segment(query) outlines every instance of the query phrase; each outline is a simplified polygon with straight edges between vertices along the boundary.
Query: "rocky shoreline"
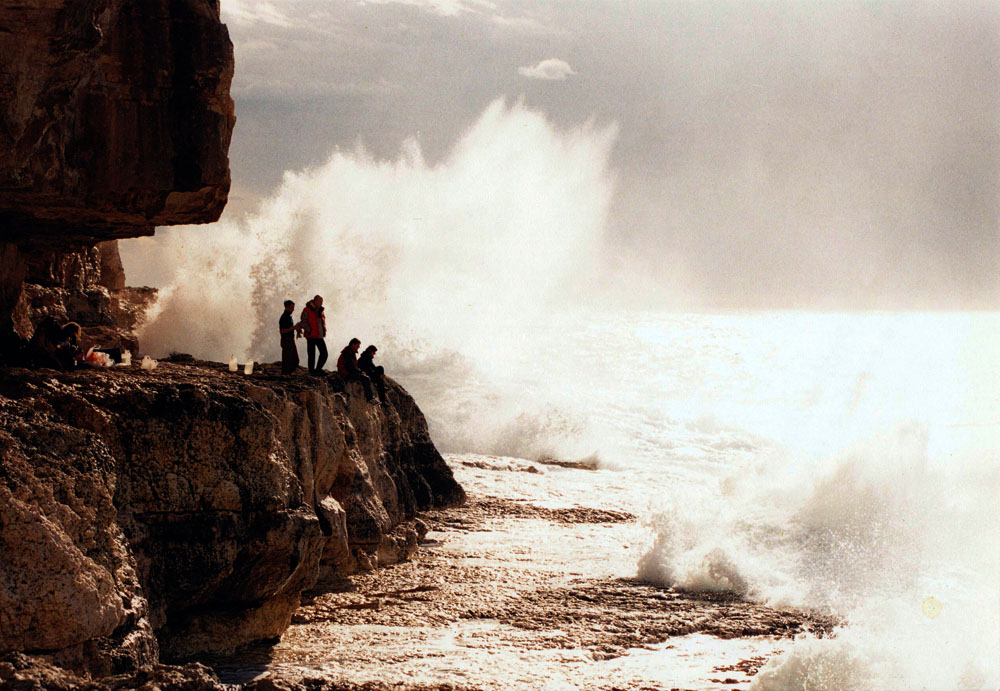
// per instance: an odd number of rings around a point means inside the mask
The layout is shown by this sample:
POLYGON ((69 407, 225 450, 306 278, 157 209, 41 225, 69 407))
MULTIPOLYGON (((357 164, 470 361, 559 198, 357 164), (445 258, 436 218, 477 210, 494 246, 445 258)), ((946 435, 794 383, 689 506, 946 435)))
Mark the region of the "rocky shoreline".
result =
MULTIPOLYGON (((828 635, 837 622, 823 614, 768 607, 734 595, 684 592, 612 573, 597 564, 625 546, 636 519, 626 512, 595 506, 542 507, 547 495, 526 500, 488 494, 489 483, 518 484, 520 471, 545 473, 544 464, 513 465, 509 459, 479 458, 470 462, 449 460, 470 497, 463 506, 432 510, 421 514, 429 529, 427 541, 410 560, 345 579, 338 587, 308 593, 281 642, 244 649, 237 655, 206 659, 224 682, 255 688, 268 683, 283 689, 370 689, 479 691, 508 688, 641 689, 663 691, 675 688, 745 688, 768 658, 799 634, 828 635), (668 665, 671 650, 702 658, 707 671, 702 684, 694 684, 668 665), (656 674, 645 674, 629 662, 643 655, 659 655, 656 674), (714 649, 712 640, 739 644, 730 651, 714 649)), ((568 474, 588 471, 572 468, 550 478, 556 486, 568 474)))
MULTIPOLYGON (((302 536, 293 568, 287 544, 273 560, 260 550, 252 560, 233 560, 228 584, 256 579, 286 559, 282 583, 296 583, 294 599, 277 589, 271 603, 242 603, 243 613, 226 621, 230 635, 223 639, 215 604, 191 604, 180 628, 173 621, 177 611, 151 586, 153 572, 177 567, 184 557, 169 551, 169 564, 152 554, 134 559, 133 601, 146 597, 144 626, 132 626, 133 639, 148 633, 152 648, 161 640, 163 665, 152 657, 116 671, 72 667, 64 655, 12 653, 0 657, 0 689, 171 689, 247 691, 386 691, 479 690, 539 686, 547 675, 567 675, 543 682, 572 687, 576 674, 590 674, 577 688, 615 689, 746 688, 760 667, 796 634, 829 635, 837 622, 821 614, 767 607, 732 595, 681 592, 590 566, 625 548, 637 517, 606 503, 554 505, 541 488, 596 475, 591 469, 486 457, 451 457, 454 476, 440 456, 424 447, 424 467, 387 464, 382 469, 398 489, 426 482, 439 490, 407 504, 408 489, 387 497, 364 460, 348 472, 352 482, 330 481, 331 473, 308 459, 351 457, 351 452, 315 454, 316 439, 275 411, 299 408, 310 397, 331 410, 325 431, 340 429, 333 442, 386 463, 385 449, 395 449, 397 460, 429 443, 422 417, 400 386, 391 383, 388 410, 365 403, 361 390, 348 390, 337 377, 279 376, 273 364, 248 377, 215 363, 164 363, 153 372, 113 371, 75 374, 3 372, 0 378, 0 410, 8 414, 12 401, 27 403, 24 391, 56 386, 74 391, 67 399, 36 394, 31 400, 37 410, 44 403, 81 423, 86 406, 126 397, 136 409, 114 425, 123 431, 135 417, 148 418, 152 410, 190 410, 179 419, 211 426, 214 415, 205 408, 165 405, 164 397, 176 397, 184 386, 211 392, 235 414, 237 400, 280 421, 272 428, 299 442, 284 442, 286 477, 299 485, 271 509, 302 536), (702 659, 704 684, 690 684, 691 674, 671 684, 631 665, 637 656, 671 652, 702 659), (248 636, 234 624, 263 621, 259 611, 276 612, 273 600, 281 603, 280 625, 271 635, 248 636), (345 532, 324 532, 320 512, 333 524, 341 520, 326 507, 304 499, 310 486, 340 505, 345 532), (389 525, 372 535, 371 501, 399 508, 389 525), (195 616, 205 617, 200 630, 215 626, 217 646, 198 646, 204 637, 183 638, 195 616), (518 497, 489 491, 497 483, 520 487, 518 497), (710 640, 748 643, 722 652, 711 649, 710 640), (583 540, 579 553, 558 546, 583 540), (367 488, 352 496, 342 494, 342 487, 367 488), (237 574, 243 564, 252 564, 257 571, 237 574), (142 395, 148 404, 136 406, 130 397, 142 395), (308 577, 295 573, 308 563, 308 577), (305 556, 316 543, 322 548, 305 556)), ((136 525, 122 530, 125 550, 131 549, 136 525)), ((113 636, 90 646, 106 650, 113 636)), ((205 548, 189 543, 190 559, 205 548)), ((0 533, 7 541, 10 524, 5 518, 0 533)), ((276 545, 274 536, 249 542, 276 545)))

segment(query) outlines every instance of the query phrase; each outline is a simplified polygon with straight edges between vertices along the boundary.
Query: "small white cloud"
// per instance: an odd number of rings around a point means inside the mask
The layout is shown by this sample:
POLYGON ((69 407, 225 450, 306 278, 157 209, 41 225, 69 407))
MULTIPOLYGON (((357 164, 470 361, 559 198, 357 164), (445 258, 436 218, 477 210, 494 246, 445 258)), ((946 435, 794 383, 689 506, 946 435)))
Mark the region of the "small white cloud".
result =
POLYGON ((475 13, 480 9, 491 10, 495 9, 494 4, 488 0, 358 0, 360 4, 391 4, 389 3, 408 5, 443 17, 454 17, 466 13, 475 13))
POLYGON ((286 13, 271 2, 256 0, 228 0, 222 4, 221 11, 223 22, 245 25, 266 24, 281 27, 292 27, 292 21, 286 13))
POLYGON ((490 18, 495 24, 506 29, 523 34, 548 35, 564 35, 569 33, 564 29, 548 25, 537 19, 527 16, 514 16, 510 17, 499 15, 495 15, 490 18))
POLYGON ((568 63, 560 59, 551 58, 542 61, 531 67, 519 66, 518 71, 522 76, 533 79, 552 80, 564 80, 567 76, 577 74, 568 63))

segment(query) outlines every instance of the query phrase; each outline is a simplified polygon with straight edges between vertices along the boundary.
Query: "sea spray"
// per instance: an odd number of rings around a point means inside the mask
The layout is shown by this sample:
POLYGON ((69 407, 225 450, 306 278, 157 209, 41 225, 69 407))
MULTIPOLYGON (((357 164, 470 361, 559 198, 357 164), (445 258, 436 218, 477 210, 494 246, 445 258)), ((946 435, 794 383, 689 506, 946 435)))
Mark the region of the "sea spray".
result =
POLYGON ((881 436, 832 456, 827 464, 798 460, 815 474, 810 482, 790 481, 782 464, 748 476, 749 487, 719 494, 714 510, 710 499, 692 502, 692 488, 671 488, 666 501, 677 508, 651 520, 654 539, 639 563, 640 578, 694 592, 745 592, 754 600, 832 613, 843 621, 834 638, 798 642, 783 659, 773 661, 758 680, 761 689, 920 688, 937 689, 990 688, 989 684, 967 686, 964 679, 996 680, 1000 671, 991 650, 1000 632, 996 606, 997 565, 984 544, 997 537, 996 482, 977 491, 979 498, 958 512, 950 494, 968 494, 979 473, 927 471, 925 435, 905 426, 891 436, 881 436), (927 613, 929 592, 940 605, 931 618, 927 613), (970 523, 977 514, 984 523, 975 529, 970 523))
MULTIPOLYGON (((144 242, 145 251, 174 266, 174 279, 163 288, 140 337, 156 353, 181 347, 201 358, 220 359, 227 352, 260 352, 265 359, 277 359, 280 350, 272 328, 274 313, 286 295, 324 295, 331 339, 362 335, 420 341, 437 351, 458 350, 501 369, 531 341, 522 326, 586 286, 598 269, 613 181, 607 164, 617 128, 589 124, 559 132, 538 111, 497 101, 489 106, 441 164, 428 166, 415 142, 408 142, 397 161, 375 160, 362 149, 349 153, 337 151, 320 167, 286 175, 277 192, 246 219, 223 220, 207 235, 202 228, 169 229, 144 242)), ((405 359, 380 347, 387 369, 405 367, 405 359)))

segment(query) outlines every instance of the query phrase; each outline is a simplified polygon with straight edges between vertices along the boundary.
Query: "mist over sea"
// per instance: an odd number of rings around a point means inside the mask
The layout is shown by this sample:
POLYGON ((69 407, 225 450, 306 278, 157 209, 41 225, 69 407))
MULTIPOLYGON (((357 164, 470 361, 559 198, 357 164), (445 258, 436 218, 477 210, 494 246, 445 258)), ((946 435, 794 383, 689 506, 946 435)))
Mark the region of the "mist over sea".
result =
MULTIPOLYGON (((449 448, 525 457, 597 458, 601 466, 624 476, 611 482, 627 489, 631 506, 648 531, 633 573, 651 581, 695 591, 736 592, 767 604, 831 611, 844 621, 833 640, 804 639, 757 676, 754 689, 990 689, 1000 683, 998 569, 1000 399, 996 392, 998 315, 938 314, 818 314, 777 312, 733 315, 565 314, 536 330, 514 366, 499 378, 415 376, 406 384, 424 404, 436 435, 449 448)), ((606 479, 594 479, 593 495, 606 493, 606 479)))
POLYGON ((121 244, 130 282, 158 284, 162 292, 139 339, 155 357, 177 350, 216 360, 279 359, 276 329, 282 301, 324 295, 333 355, 353 337, 379 345, 378 359, 421 405, 441 451, 526 458, 592 459, 617 478, 645 532, 631 572, 647 580, 692 590, 731 591, 765 603, 834 612, 844 623, 833 639, 803 639, 756 675, 757 689, 997 689, 1000 679, 1000 313, 820 313, 777 311, 684 314, 636 308, 656 279, 607 262, 607 216, 615 184, 607 159, 617 131, 590 123, 562 132, 521 104, 495 102, 442 162, 428 166, 414 142, 394 161, 375 161, 362 150, 335 153, 319 168, 287 174, 281 187, 252 214, 205 228, 178 229, 121 244))

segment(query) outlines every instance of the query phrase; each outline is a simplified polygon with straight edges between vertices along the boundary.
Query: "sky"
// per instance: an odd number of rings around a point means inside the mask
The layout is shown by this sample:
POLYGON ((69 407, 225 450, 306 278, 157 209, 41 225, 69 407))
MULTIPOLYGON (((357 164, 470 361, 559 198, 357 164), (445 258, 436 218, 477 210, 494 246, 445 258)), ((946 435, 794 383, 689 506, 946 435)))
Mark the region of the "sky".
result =
MULTIPOLYGON (((302 175, 323 166, 336 152, 353 154, 374 166, 417 156, 429 170, 448 167, 470 132, 497 101, 542 117, 553 138, 572 148, 574 137, 614 138, 596 172, 606 183, 609 202, 599 209, 601 284, 613 286, 619 302, 640 308, 869 310, 998 309, 1000 300, 1000 2, 677 2, 450 0, 282 0, 222 0, 222 12, 235 46, 236 68, 232 91, 238 118, 230 152, 233 184, 227 219, 256 214, 262 201, 278 195, 286 171, 302 175)), ((522 145, 513 116, 491 133, 515 149, 522 145)), ((139 265, 138 252, 124 248, 126 266, 139 265)), ((516 203, 541 204, 528 188, 516 203)), ((536 188, 548 194, 554 187, 540 177, 536 188)), ((506 158, 493 156, 482 164, 504 166, 506 158)), ((538 176, 562 174, 545 165, 538 176)))

